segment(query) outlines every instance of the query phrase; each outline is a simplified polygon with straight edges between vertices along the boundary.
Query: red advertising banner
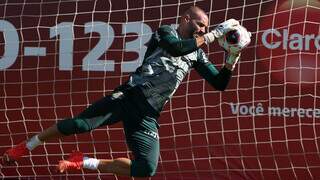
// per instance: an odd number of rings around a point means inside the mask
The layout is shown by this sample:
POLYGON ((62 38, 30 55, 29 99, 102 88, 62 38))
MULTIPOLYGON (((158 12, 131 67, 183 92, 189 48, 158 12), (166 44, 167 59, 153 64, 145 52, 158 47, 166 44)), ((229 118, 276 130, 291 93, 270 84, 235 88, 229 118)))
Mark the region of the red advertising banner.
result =
MULTIPOLYGON (((114 88, 127 81, 128 77, 142 62, 149 40, 156 29, 162 25, 178 26, 183 11, 196 4, 207 13, 209 18, 209 29, 230 18, 236 19, 252 33, 252 40, 248 47, 243 51, 228 88, 223 92, 215 90, 193 70, 188 74, 171 100, 166 105, 159 119, 160 157, 157 172, 151 179, 280 179, 320 179, 320 54, 320 0, 282 0, 272 1, 254 0, 202 1, 176 0, 148 1, 144 0, 127 1, 123 0, 67 1, 42 1, 38 0, 16 1, 0 1, 0 153, 49 127, 59 120, 77 115, 86 107, 100 98, 112 92, 114 88)), ((90 156, 106 159, 132 156, 126 145, 122 123, 93 130, 91 133, 80 134, 48 142, 34 150, 20 161, 10 166, 1 165, 0 178, 9 178, 94 179, 100 178, 123 179, 110 174, 85 170, 61 174, 56 171, 57 162, 66 157, 72 150, 77 149, 90 156)), ((227 53, 215 42, 207 46, 201 46, 211 60, 219 70, 223 66, 227 53)))

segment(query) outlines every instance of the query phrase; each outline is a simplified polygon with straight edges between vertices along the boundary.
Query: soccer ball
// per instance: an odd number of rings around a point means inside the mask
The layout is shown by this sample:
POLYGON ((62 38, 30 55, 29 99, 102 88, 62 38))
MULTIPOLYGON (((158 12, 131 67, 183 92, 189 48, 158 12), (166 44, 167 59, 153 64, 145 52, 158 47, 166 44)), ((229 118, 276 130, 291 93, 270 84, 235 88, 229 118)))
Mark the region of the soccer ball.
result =
POLYGON ((224 48, 227 52, 237 54, 249 44, 251 40, 251 33, 247 31, 248 30, 244 27, 240 25, 238 25, 233 29, 227 32, 223 37, 218 39, 218 42, 221 47, 224 48))

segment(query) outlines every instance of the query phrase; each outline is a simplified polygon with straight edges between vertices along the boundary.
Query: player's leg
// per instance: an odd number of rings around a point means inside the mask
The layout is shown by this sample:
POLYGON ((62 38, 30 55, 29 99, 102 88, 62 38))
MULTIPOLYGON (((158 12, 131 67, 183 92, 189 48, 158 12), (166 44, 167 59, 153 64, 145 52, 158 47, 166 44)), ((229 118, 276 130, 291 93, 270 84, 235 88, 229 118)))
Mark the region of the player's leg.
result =
POLYGON ((84 156, 81 152, 77 151, 71 153, 68 159, 59 161, 59 163, 57 167, 57 170, 61 173, 71 169, 77 169, 79 170, 83 168, 86 169, 94 170, 98 170, 98 169, 102 172, 112 173, 118 175, 126 176, 130 176, 130 170, 131 160, 127 158, 105 159, 100 159, 92 158, 84 156))
POLYGON ((101 172, 114 173, 119 174, 119 168, 122 168, 122 173, 128 174, 133 177, 148 177, 153 176, 156 172, 160 150, 158 131, 159 126, 157 122, 158 114, 151 108, 149 104, 143 103, 143 99, 134 99, 140 96, 132 96, 133 102, 138 102, 140 103, 125 102, 125 105, 123 107, 125 114, 123 117, 123 123, 126 136, 127 143, 129 148, 132 152, 134 156, 133 161, 122 157, 121 161, 117 161, 117 163, 110 161, 100 161, 98 168, 101 172))
POLYGON ((16 160, 25 155, 42 143, 47 140, 60 138, 68 135, 82 133, 90 131, 98 127, 109 124, 112 124, 120 120, 119 104, 120 98, 119 96, 108 96, 94 103, 86 109, 80 114, 76 117, 62 120, 40 133, 12 148, 6 151, 2 159, 3 163, 6 164, 16 160))
POLYGON ((109 159, 83 158, 79 158, 79 152, 72 156, 67 160, 59 162, 58 170, 63 172, 70 169, 77 169, 81 168, 97 170, 108 173, 113 173, 119 175, 126 175, 136 177, 147 177, 152 176, 155 174, 158 162, 159 154, 159 143, 158 130, 159 126, 156 121, 159 115, 150 107, 150 105, 143 101, 142 97, 136 94, 128 100, 122 101, 123 116, 122 117, 127 143, 135 158, 131 160, 127 158, 120 158, 111 160, 109 159))
POLYGON ((150 128, 142 128, 137 130, 133 132, 127 132, 127 139, 129 147, 132 152, 135 158, 131 161, 130 174, 133 177, 150 177, 155 175, 158 164, 158 161, 160 153, 159 147, 160 148, 159 142, 158 131, 154 122, 148 122, 146 123, 154 127, 150 128))
POLYGON ((57 169, 62 172, 72 169, 85 169, 98 170, 105 173, 112 173, 118 175, 130 176, 135 177, 149 177, 155 174, 158 162, 159 154, 159 139, 158 134, 157 125, 153 118, 145 117, 139 124, 124 122, 125 129, 127 142, 130 149, 133 153, 135 159, 131 160, 127 158, 107 159, 100 159, 85 157, 82 153, 78 152, 72 153, 68 159, 60 161, 57 169))
POLYGON ((113 160, 100 160, 98 167, 100 172, 113 173, 119 175, 125 175, 133 177, 150 177, 155 175, 158 163, 159 153, 159 141, 157 129, 149 130, 151 129, 141 129, 131 132, 127 132, 126 137, 127 135, 127 141, 128 145, 134 156, 134 161, 126 158, 121 158, 113 160))
POLYGON ((67 135, 76 134, 87 132, 104 125, 108 125, 113 124, 120 120, 120 111, 119 102, 124 95, 120 92, 114 92, 111 96, 107 96, 100 100, 92 104, 76 117, 62 120, 52 126, 39 134, 38 133, 38 137, 40 141, 46 141, 52 139, 57 139, 67 135))
POLYGON ((133 96, 131 96, 132 101, 127 103, 123 110, 127 112, 123 118, 123 122, 126 136, 127 143, 129 148, 132 152, 135 158, 131 161, 130 170, 130 176, 137 177, 149 177, 155 175, 158 164, 158 161, 160 153, 160 150, 158 131, 159 126, 157 120, 159 116, 159 112, 156 112, 144 98, 140 91, 133 91, 133 96))

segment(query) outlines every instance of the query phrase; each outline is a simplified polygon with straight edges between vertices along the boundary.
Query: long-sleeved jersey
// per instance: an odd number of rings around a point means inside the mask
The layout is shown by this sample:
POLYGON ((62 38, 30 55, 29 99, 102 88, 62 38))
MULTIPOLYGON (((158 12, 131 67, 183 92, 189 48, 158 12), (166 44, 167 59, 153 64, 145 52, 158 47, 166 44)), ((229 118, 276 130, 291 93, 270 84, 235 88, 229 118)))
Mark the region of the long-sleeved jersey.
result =
POLYGON ((208 59, 202 49, 197 47, 195 38, 187 39, 182 39, 176 30, 170 26, 164 25, 159 28, 153 35, 149 43, 142 65, 130 76, 128 84, 131 86, 139 86, 147 100, 154 109, 160 112, 165 104, 172 96, 188 72, 193 68, 214 87, 219 90, 225 90, 231 76, 231 71, 223 67, 219 72, 215 67, 208 59))

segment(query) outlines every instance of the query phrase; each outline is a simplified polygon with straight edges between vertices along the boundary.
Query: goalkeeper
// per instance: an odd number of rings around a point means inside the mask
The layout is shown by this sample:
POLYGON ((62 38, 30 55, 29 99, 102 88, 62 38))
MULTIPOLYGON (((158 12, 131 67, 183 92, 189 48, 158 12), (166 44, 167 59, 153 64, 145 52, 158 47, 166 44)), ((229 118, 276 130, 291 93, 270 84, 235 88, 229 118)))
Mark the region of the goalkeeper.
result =
POLYGON ((203 10, 198 7, 193 6, 182 15, 178 30, 166 25, 160 27, 153 35, 150 41, 142 64, 130 77, 127 83, 115 89, 111 95, 105 97, 94 103, 78 115, 73 118, 68 118, 60 121, 56 124, 40 133, 10 149, 5 152, 2 158, 3 163, 7 164, 18 159, 27 154, 37 146, 50 139, 62 138, 69 135, 83 133, 91 131, 102 126, 109 125, 122 121, 128 146, 134 155, 134 159, 123 158, 109 159, 99 159, 87 157, 78 151, 74 151, 67 160, 61 160, 57 167, 60 173, 71 169, 86 169, 97 170, 103 172, 134 177, 149 177, 155 174, 158 162, 159 154, 159 141, 158 130, 159 126, 157 120, 164 105, 172 96, 190 69, 193 68, 216 89, 222 91, 226 88, 231 77, 232 72, 240 56, 240 52, 229 52, 226 62, 223 68, 219 72, 215 67, 207 58, 200 46, 204 44, 208 44, 212 42, 216 39, 223 38, 225 34, 240 23, 233 19, 228 20, 222 23, 210 32, 206 32, 208 25, 208 17, 203 10))

